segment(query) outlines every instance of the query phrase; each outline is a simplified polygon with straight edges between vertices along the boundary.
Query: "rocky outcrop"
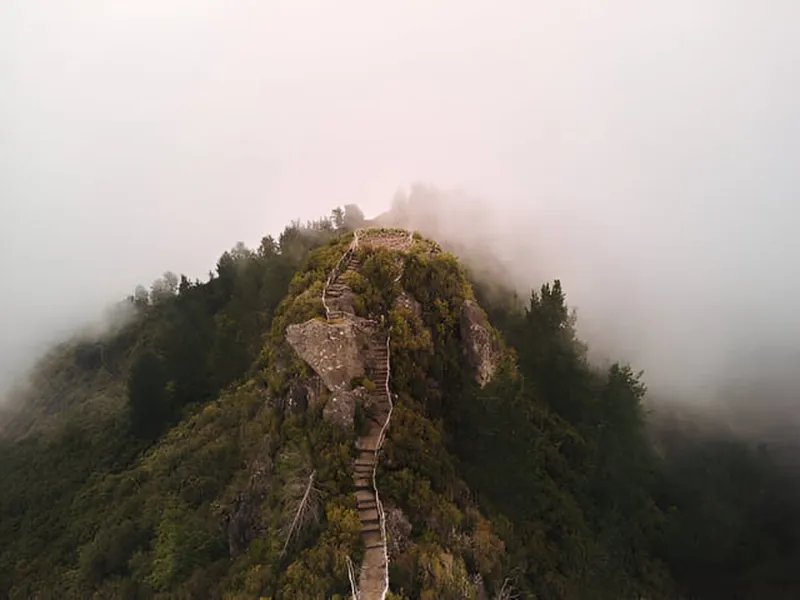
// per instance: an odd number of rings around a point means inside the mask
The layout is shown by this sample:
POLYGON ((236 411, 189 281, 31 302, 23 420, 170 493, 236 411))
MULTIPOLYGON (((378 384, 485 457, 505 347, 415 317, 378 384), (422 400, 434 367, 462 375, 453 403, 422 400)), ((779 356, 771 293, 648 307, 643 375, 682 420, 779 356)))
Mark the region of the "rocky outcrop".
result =
POLYGON ((410 536, 412 531, 412 525, 401 509, 392 507, 386 507, 385 514, 388 551, 390 558, 397 557, 408 549, 410 536))
POLYGON ((320 380, 317 376, 307 380, 294 382, 290 387, 288 392, 283 400, 281 409, 293 413, 301 413, 306 411, 309 407, 313 407, 319 403, 319 392, 320 380))
POLYGON ((422 308, 419 302, 403 289, 395 301, 395 306, 404 308, 408 310, 418 318, 422 317, 422 308))
POLYGON ((463 305, 460 318, 460 330, 466 356, 475 371, 475 379, 482 388, 491 380, 497 367, 500 352, 498 342, 485 313, 477 304, 471 301, 466 301, 463 305))
MULTIPOLYGON (((299 357, 309 364, 332 394, 323 408, 323 418, 353 428, 356 405, 360 404, 365 410, 364 428, 356 441, 357 457, 353 465, 355 495, 364 553, 357 583, 352 579, 354 594, 362 600, 384 600, 389 588, 389 547, 386 540, 392 539, 391 552, 395 555, 402 552, 411 532, 411 524, 401 511, 394 509, 387 519, 375 482, 375 474, 383 441, 391 419, 393 404, 390 388, 390 338, 383 319, 376 321, 356 317, 354 307, 354 295, 348 284, 361 269, 360 247, 401 252, 408 250, 415 243, 411 233, 397 230, 357 230, 353 242, 330 274, 322 292, 322 304, 325 309, 326 321, 316 319, 286 328, 286 339, 299 357), (373 384, 350 390, 353 380, 367 375, 373 384)), ((419 303, 407 294, 403 294, 397 302, 419 317, 422 312, 419 303)))
POLYGON ((308 363, 330 391, 349 391, 353 379, 364 376, 366 363, 365 352, 369 345, 371 332, 367 326, 353 319, 349 319, 334 323, 313 319, 302 324, 290 325, 285 333, 287 341, 299 356, 308 363))
POLYGON ((336 390, 323 408, 323 417, 326 421, 334 423, 350 429, 354 426, 354 419, 356 406, 360 404, 362 405, 366 402, 367 390, 363 387, 359 387, 352 391, 336 390))
POLYGON ((329 311, 335 315, 354 314, 354 303, 356 296, 346 284, 340 283, 331 283, 326 290, 326 303, 329 311))
POLYGON ((265 450, 260 458, 256 459, 251 466, 251 475, 246 489, 238 493, 229 507, 224 517, 222 525, 228 542, 229 554, 232 558, 238 556, 246 550, 252 540, 263 535, 265 529, 260 522, 261 506, 267 495, 269 488, 269 478, 272 465, 265 450))

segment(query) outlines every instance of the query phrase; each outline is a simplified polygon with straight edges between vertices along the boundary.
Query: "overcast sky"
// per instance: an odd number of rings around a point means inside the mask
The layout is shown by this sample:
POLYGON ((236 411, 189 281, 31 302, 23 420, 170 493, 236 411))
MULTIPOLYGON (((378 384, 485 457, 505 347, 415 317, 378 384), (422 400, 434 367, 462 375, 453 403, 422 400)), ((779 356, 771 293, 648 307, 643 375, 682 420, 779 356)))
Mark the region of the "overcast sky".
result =
POLYGON ((798 205, 800 4, 793 1, 489 1, 319 2, 262 0, 240 1, 3 0, 0 13, 0 388, 51 335, 84 320, 168 269, 203 278, 221 252, 240 239, 251 246, 295 217, 315 218, 341 203, 356 202, 370 215, 386 209, 396 189, 418 180, 471 192, 495 212, 498 253, 516 256, 514 270, 522 287, 539 284, 542 277, 562 277, 571 303, 579 308, 585 335, 613 355, 625 355, 647 370, 651 383, 681 389, 720 381, 737 359, 800 347, 798 205))

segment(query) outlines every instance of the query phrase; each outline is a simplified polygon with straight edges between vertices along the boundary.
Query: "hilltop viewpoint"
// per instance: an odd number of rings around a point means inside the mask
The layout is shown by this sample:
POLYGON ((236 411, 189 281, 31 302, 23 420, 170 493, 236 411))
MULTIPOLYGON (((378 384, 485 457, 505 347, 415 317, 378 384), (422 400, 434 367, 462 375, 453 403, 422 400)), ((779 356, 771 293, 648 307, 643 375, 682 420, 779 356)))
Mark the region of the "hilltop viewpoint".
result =
POLYGON ((646 381, 632 364, 595 365, 577 334, 577 318, 558 279, 525 291, 510 289, 466 248, 456 248, 417 229, 401 204, 372 221, 352 204, 312 223, 291 223, 276 240, 268 235, 255 250, 240 244, 222 254, 206 282, 167 272, 149 287, 139 285, 114 308, 114 327, 69 338, 48 353, 14 394, 0 421, 0 598, 14 599, 417 600, 568 600, 775 599, 799 597, 800 510, 787 472, 766 447, 714 432, 687 431, 679 419, 649 415, 646 381))

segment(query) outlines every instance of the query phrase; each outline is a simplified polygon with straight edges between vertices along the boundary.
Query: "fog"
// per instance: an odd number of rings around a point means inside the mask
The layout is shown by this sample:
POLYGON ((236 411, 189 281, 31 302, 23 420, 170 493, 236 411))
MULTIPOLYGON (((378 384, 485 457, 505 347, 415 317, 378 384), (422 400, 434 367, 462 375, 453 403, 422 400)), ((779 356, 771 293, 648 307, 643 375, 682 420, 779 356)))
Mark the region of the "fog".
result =
POLYGON ((521 291, 558 276, 579 313, 581 333, 601 356, 626 359, 645 371, 651 388, 664 396, 703 402, 722 398, 763 376, 781 380, 782 394, 797 388, 793 357, 800 348, 800 320, 795 309, 800 261, 797 237, 800 133, 800 74, 796 67, 800 6, 793 2, 503 2, 278 2, 8 0, 0 5, 0 276, 0 388, 6 387, 47 343, 168 269, 204 279, 221 252, 239 240, 254 246, 264 234, 276 233, 292 218, 316 218, 337 205, 357 202, 369 216, 387 209, 396 191, 418 181, 465 193, 450 200, 451 235, 487 237, 521 291), (776 377, 764 364, 787 364, 776 377))

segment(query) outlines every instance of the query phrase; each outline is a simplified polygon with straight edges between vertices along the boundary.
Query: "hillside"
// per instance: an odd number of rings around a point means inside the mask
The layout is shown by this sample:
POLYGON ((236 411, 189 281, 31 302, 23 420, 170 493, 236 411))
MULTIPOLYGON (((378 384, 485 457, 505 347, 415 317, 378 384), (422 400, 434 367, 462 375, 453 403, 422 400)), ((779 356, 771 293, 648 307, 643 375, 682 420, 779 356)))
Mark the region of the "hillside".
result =
POLYGON ((798 583, 790 566, 798 548, 798 513, 766 451, 733 441, 684 440, 662 429, 656 454, 642 409, 646 390, 640 376, 623 364, 601 371, 589 364, 559 281, 544 285, 523 301, 511 292, 491 286, 434 241, 392 225, 392 214, 369 224, 354 206, 317 222, 289 226, 277 241, 267 236, 255 252, 239 245, 219 259, 214 276, 202 283, 167 273, 147 291, 141 287, 119 307, 126 321, 98 338, 66 341, 41 362, 4 425, 0 449, 0 598, 271 598, 280 599, 349 598, 357 588, 362 599, 663 598, 797 597, 798 583))

